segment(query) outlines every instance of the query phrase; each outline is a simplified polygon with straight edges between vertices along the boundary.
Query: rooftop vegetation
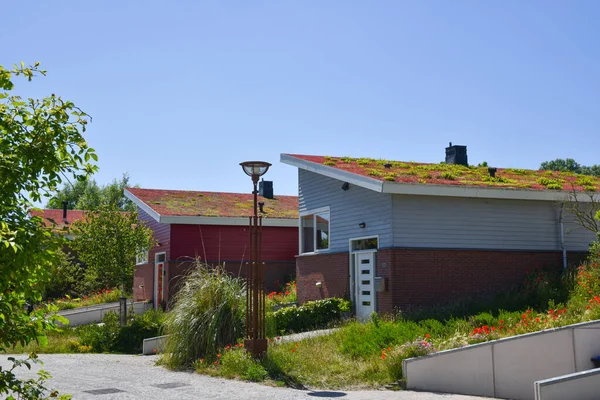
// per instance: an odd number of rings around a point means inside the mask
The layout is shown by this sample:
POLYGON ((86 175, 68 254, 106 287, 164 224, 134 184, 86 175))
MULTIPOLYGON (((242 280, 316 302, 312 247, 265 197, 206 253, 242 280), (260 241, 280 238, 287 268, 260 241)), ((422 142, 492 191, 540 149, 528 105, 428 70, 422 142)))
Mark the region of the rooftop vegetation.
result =
POLYGON ((456 185, 538 190, 562 190, 595 191, 600 189, 600 178, 566 171, 529 170, 512 168, 496 168, 495 176, 491 176, 487 166, 466 166, 442 163, 434 164, 392 161, 383 159, 293 155, 298 158, 379 180, 391 182, 421 184, 456 185))

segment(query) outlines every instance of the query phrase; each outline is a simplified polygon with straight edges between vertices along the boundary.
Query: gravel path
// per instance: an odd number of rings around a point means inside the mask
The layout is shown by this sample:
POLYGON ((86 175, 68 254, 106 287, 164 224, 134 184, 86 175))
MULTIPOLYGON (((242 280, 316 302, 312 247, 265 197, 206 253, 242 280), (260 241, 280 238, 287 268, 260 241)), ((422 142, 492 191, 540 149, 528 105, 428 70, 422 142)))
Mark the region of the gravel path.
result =
MULTIPOLYGON (((155 365, 157 356, 141 356, 98 354, 40 354, 40 358, 44 363, 43 369, 51 373, 53 377, 46 387, 58 389, 62 393, 72 394, 74 399, 120 399, 155 399, 159 400, 178 399, 221 399, 225 400, 246 399, 277 400, 285 399, 342 398, 350 400, 472 400, 483 399, 479 397, 407 391, 351 391, 345 392, 300 390, 285 388, 275 388, 253 383, 209 377, 189 372, 174 372, 155 365)), ((31 372, 22 367, 19 376, 33 377, 40 367, 36 366, 31 372)), ((7 359, 8 355, 1 355, 0 366, 4 368, 11 365, 7 359)))

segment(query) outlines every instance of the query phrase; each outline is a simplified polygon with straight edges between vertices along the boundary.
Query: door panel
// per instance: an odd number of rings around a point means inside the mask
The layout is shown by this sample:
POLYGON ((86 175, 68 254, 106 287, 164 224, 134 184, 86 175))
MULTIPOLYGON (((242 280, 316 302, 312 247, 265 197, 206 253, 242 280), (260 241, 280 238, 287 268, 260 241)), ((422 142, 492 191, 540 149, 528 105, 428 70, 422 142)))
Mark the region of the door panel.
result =
POLYGON ((360 253, 354 254, 356 271, 355 270, 356 292, 356 314, 358 319, 367 319, 375 309, 374 275, 374 266, 375 252, 369 252, 367 253, 360 253))

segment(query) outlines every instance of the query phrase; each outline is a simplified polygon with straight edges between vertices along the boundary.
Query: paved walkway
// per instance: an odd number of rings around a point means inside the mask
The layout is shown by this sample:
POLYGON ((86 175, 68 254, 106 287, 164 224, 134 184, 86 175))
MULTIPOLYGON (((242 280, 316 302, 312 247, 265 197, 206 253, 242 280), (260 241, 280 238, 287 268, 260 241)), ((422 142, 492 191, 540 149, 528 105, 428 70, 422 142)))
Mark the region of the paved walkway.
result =
MULTIPOLYGON (((192 399, 221 399, 225 400, 248 399, 275 400, 288 399, 341 398, 351 400, 468 400, 484 399, 479 397, 407 391, 312 391, 270 387, 258 384, 210 377, 188 372, 174 372, 155 365, 157 356, 141 356, 98 354, 41 354, 40 358, 45 364, 42 368, 54 376, 46 387, 58 389, 62 393, 72 394, 74 400, 133 399, 179 400, 192 399)), ((22 367, 19 376, 33 377, 40 367, 35 366, 31 372, 22 367)), ((11 365, 7 359, 8 355, 0 355, 0 366, 4 368, 11 365)))

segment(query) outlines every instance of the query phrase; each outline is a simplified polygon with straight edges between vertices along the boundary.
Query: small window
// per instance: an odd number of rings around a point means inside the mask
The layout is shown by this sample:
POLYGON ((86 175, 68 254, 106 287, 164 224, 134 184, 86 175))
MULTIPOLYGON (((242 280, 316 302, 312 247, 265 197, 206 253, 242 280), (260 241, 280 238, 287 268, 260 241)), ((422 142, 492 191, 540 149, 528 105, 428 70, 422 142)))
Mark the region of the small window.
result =
POLYGON ((318 251, 328 250, 330 245, 330 236, 329 232, 330 218, 329 210, 311 213, 301 216, 300 221, 300 229, 301 253, 310 253, 318 251))
POLYGON ((141 249, 137 252, 136 257, 136 265, 145 264, 149 263, 148 262, 148 249, 141 249))
POLYGON ((352 243, 352 251, 369 250, 378 248, 378 238, 374 237, 374 238, 363 239, 353 240, 352 243))

